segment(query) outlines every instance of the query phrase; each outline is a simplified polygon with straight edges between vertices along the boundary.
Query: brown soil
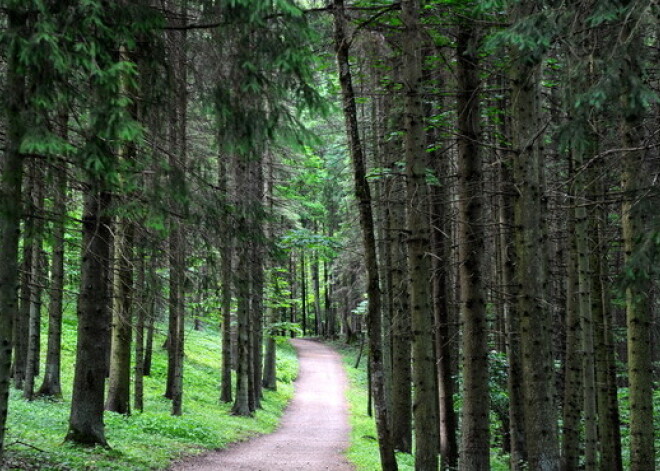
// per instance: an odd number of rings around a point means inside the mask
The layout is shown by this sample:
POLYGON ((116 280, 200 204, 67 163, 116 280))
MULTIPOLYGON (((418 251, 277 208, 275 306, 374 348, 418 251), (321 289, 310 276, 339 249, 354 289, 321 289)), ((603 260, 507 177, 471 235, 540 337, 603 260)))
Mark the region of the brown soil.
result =
POLYGON ((295 396, 288 408, 277 431, 231 446, 227 449, 186 460, 173 467, 172 471, 294 471, 298 470, 313 471, 350 471, 354 469, 347 461, 343 454, 348 445, 349 427, 347 417, 347 407, 344 396, 346 380, 339 355, 328 347, 315 341, 297 339, 292 342, 298 351, 300 368, 295 385, 295 396))

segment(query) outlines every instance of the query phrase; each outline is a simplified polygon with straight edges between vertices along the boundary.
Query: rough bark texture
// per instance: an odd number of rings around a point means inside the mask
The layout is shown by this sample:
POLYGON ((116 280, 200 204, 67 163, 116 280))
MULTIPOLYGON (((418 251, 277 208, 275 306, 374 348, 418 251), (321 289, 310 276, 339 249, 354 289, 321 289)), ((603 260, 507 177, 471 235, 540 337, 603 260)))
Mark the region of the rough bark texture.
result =
POLYGON ((144 408, 144 379, 145 327, 148 307, 151 300, 148 291, 153 288, 147 284, 147 273, 146 254, 143 248, 137 249, 137 259, 136 266, 137 276, 135 289, 136 293, 135 314, 136 318, 135 325, 135 339, 134 352, 135 356, 134 373, 134 409, 139 412, 142 412, 144 408))
MULTIPOLYGON (((431 205, 432 294, 435 328, 435 342, 438 391, 439 433, 439 443, 441 458, 441 469, 457 469, 459 449, 457 439, 458 417, 454 408, 454 393, 456 389, 455 372, 457 370, 452 352, 457 346, 457 335, 452 335, 452 312, 449 305, 449 278, 453 226, 449 217, 450 186, 448 181, 449 169, 449 157, 447 153, 431 152, 432 166, 439 183, 429 186, 431 205)), ((428 135, 429 145, 439 138, 437 130, 428 135)), ((436 110, 442 109, 443 103, 439 99, 435 99, 436 110)), ((445 78, 438 72, 437 77, 438 83, 444 83, 445 78)))
POLYGON ((404 110, 404 149, 406 164, 406 190, 408 241, 408 269, 412 332, 413 387, 413 413, 415 436, 415 470, 435 470, 438 466, 438 430, 437 398, 435 380, 435 348, 433 340, 433 313, 429 295, 430 283, 430 261, 427 254, 430 244, 428 191, 426 181, 427 160, 424 133, 424 113, 422 103, 422 54, 419 17, 420 4, 418 0, 403 0, 401 6, 401 17, 404 27, 402 42, 403 62, 404 110))
MULTIPOLYGON (((577 270, 577 252, 576 241, 574 237, 569 237, 569 246, 567 262, 566 311, 565 321, 566 337, 565 344, 563 405, 561 470, 566 471, 578 469, 580 445, 579 431, 582 402, 580 398, 582 370, 580 354, 581 324, 579 314, 577 294, 579 290, 579 286, 577 270)), ((574 211, 569 209, 567 229, 570 235, 574 233, 575 222, 574 211)))
POLYGON ((23 395, 25 399, 30 400, 34 398, 35 381, 39 368, 42 295, 42 290, 45 268, 45 255, 43 249, 43 235, 44 227, 43 220, 45 175, 43 170, 37 162, 33 162, 32 174, 33 190, 29 197, 32 202, 32 215, 35 219, 33 236, 30 241, 25 241, 31 251, 31 265, 30 269, 32 281, 29 297, 29 314, 28 319, 27 354, 25 364, 25 380, 23 386, 23 395))
MULTIPOLYGON (((649 302, 650 283, 643 279, 636 279, 626 291, 626 311, 630 420, 630 471, 651 471, 655 469, 654 433, 653 422, 653 366, 651 352, 651 312, 649 302)), ((644 154, 640 149, 624 152, 621 185, 624 195, 622 206, 622 222, 624 259, 627 263, 636 251, 638 238, 644 231, 644 217, 637 201, 639 190, 643 185, 642 181, 644 154)), ((639 148, 641 140, 641 120, 639 116, 629 115, 626 120, 623 131, 623 148, 639 148)))
MULTIPOLYGON (((512 165, 512 156, 508 151, 502 158, 499 173, 501 198, 499 208, 499 221, 501 229, 501 282, 503 293, 503 300, 502 307, 504 316, 505 346, 508 362, 507 390, 509 395, 509 413, 510 461, 511 471, 517 471, 523 470, 526 459, 524 425, 524 404, 520 340, 519 316, 516 307, 517 290, 514 283, 515 273, 515 255, 513 235, 514 217, 514 202, 515 188, 513 184, 512 165)), ((509 132, 508 121, 504 118, 501 127, 503 136, 508 136, 509 132)))
MULTIPOLYGON (((67 168, 65 163, 61 162, 54 170, 54 183, 53 210, 55 217, 53 224, 53 242, 51 260, 51 274, 49 290, 49 303, 48 340, 43 383, 36 394, 43 396, 60 397, 62 393, 61 388, 61 347, 64 279, 65 229, 67 181, 67 168)), ((60 135, 65 139, 68 116, 64 115, 60 119, 60 135)))
POLYGON ((116 224, 114 256, 114 278, 111 344, 111 355, 106 406, 106 410, 126 415, 130 414, 130 381, 131 359, 132 329, 133 264, 133 245, 132 228, 128 222, 122 221, 116 224))
POLYGON ((583 408, 584 412, 585 432, 584 436, 585 444, 585 471, 592 471, 596 469, 598 460, 597 453, 598 446, 594 357, 594 341, 593 318, 591 308, 591 270, 589 261, 588 226, 589 222, 584 199, 584 177, 585 173, 582 168, 583 159, 579 152, 575 152, 575 167, 580 170, 576 176, 575 181, 576 206, 575 211, 575 230, 573 234, 577 251, 578 283, 578 300, 582 338, 581 344, 583 408))
POLYGON ((349 43, 345 28, 344 0, 334 0, 334 38, 342 97, 342 103, 354 174, 355 194, 358 201, 368 280, 367 285, 367 292, 369 303, 367 315, 372 382, 375 401, 376 419, 381 465, 384 471, 396 471, 397 465, 392 444, 385 398, 382 353, 380 306, 380 296, 374 227, 370 191, 366 177, 366 165, 358 129, 356 105, 349 62, 349 43))
POLYGON ((81 289, 78 302, 78 342, 69 428, 66 439, 83 444, 107 446, 104 430, 103 414, 104 406, 104 389, 106 373, 106 361, 110 337, 110 318, 107 282, 110 262, 110 250, 112 239, 110 227, 111 221, 108 211, 111 200, 111 194, 102 190, 103 184, 98 178, 91 177, 84 195, 84 201, 82 237, 81 289))
POLYGON ((483 278, 485 244, 483 224, 483 178, 481 148, 478 143, 480 139, 479 79, 477 65, 477 32, 468 18, 459 27, 457 47, 458 65, 458 131, 460 136, 458 140, 458 177, 459 215, 458 228, 460 305, 463 328, 463 404, 461 426, 461 448, 459 469, 466 471, 490 469, 489 415, 490 405, 488 366, 488 337, 483 278))
MULTIPOLYGON (((433 274, 433 302, 434 316, 436 328, 435 343, 437 362, 439 416, 439 440, 440 452, 442 460, 441 469, 454 469, 458 466, 457 416, 454 406, 455 381, 453 375, 452 355, 451 350, 454 344, 450 332, 450 312, 448 304, 447 285, 448 280, 447 271, 449 252, 447 232, 446 203, 448 199, 447 183, 443 181, 442 186, 435 185, 431 187, 431 198, 433 202, 432 219, 431 246, 433 254, 432 264, 433 274)), ((436 174, 439 179, 446 164, 439 158, 436 162, 436 174)))
MULTIPOLYGON (((595 345, 595 357, 596 373, 599 445, 601 467, 606 466, 612 471, 623 471, 619 411, 616 380, 615 348, 612 334, 608 294, 611 288, 607 285, 605 272, 607 247, 602 232, 602 227, 606 217, 604 206, 598 206, 592 219, 591 237, 595 242, 591 257, 592 273, 592 313, 594 321, 595 345)), ((603 171, 601 164, 597 163, 592 174, 603 171)))
MULTIPOLYGON (((280 308, 273 305, 277 303, 281 295, 279 285, 278 273, 273 270, 266 270, 266 274, 270 274, 266 279, 265 286, 272 286, 272 294, 273 298, 269 300, 266 313, 268 323, 266 332, 265 351, 262 380, 263 389, 276 390, 277 386, 276 369, 276 355, 277 351, 276 347, 275 334, 272 327, 279 321, 280 308)), ((268 214, 273 218, 274 198, 274 161, 272 154, 267 153, 265 163, 268 173, 265 189, 265 199, 268 203, 268 214)), ((274 224, 270 223, 266 223, 264 227, 265 240, 270 240, 274 235, 274 224)), ((265 261, 269 266, 273 267, 273 261, 267 256, 265 261)))
MULTIPOLYGON (((222 355, 221 378, 221 388, 220 401, 227 403, 232 401, 232 386, 231 381, 232 359, 231 301, 232 293, 232 246, 233 238, 229 226, 228 208, 224 209, 223 216, 223 228, 227 229, 221 242, 221 299, 222 329, 222 355)), ((218 191, 227 198, 228 204, 229 192, 229 166, 227 157, 220 155, 219 159, 218 172, 218 191)))
MULTIPOLYGON (((243 416, 251 416, 249 383, 250 357, 249 327, 250 321, 250 262, 248 244, 243 240, 237 240, 237 265, 235 273, 235 284, 237 304, 236 369, 236 383, 234 403, 232 409, 233 414, 243 416)), ((235 179, 236 188, 244 188, 248 185, 247 180, 249 178, 247 156, 236 156, 235 179)), ((241 239, 247 238, 248 217, 245 199, 241 197, 238 201, 237 222, 237 232, 241 239)))
POLYGON ((251 391, 254 399, 253 410, 261 408, 263 361, 263 346, 264 340, 263 336, 264 292, 264 256, 265 252, 263 228, 264 175, 261 155, 250 160, 250 181, 251 219, 252 231, 251 244, 253 248, 251 255, 252 261, 250 266, 252 283, 251 290, 251 305, 250 309, 251 323, 251 338, 252 384, 251 391))
MULTIPOLYGON (((25 88, 25 77, 17 70, 18 62, 18 50, 9 50, 7 58, 6 81, 5 89, 7 94, 6 115, 7 130, 5 151, 0 156, 0 242, 2 249, 0 253, 0 454, 3 450, 6 431, 5 425, 7 417, 12 348, 13 322, 18 306, 18 247, 21 212, 21 197, 23 170, 23 156, 19 151, 19 146, 25 130, 21 117, 21 112, 24 108, 25 88)), ((7 34, 24 36, 26 17, 16 10, 11 9, 7 11, 7 34)))
POLYGON ((13 341, 14 356, 12 370, 14 385, 17 389, 23 389, 26 372, 26 365, 28 352, 30 307, 31 303, 31 292, 34 285, 32 257, 33 253, 31 241, 35 234, 34 226, 35 224, 34 209, 31 196, 34 192, 35 184, 33 166, 26 160, 26 168, 23 195, 23 240, 27 242, 23 244, 20 272, 20 285, 19 308, 15 315, 13 341))
POLYGON ((169 319, 168 334, 168 371, 166 397, 172 399, 172 415, 182 415, 183 387, 183 370, 184 346, 186 245, 182 223, 187 210, 183 203, 186 191, 185 178, 187 155, 187 106, 188 102, 186 57, 187 35, 185 28, 187 11, 187 1, 183 0, 179 8, 181 25, 184 29, 177 31, 168 31, 168 38, 171 60, 170 69, 173 89, 176 93, 169 123, 171 153, 169 162, 171 170, 170 183, 174 196, 173 209, 176 216, 170 219, 169 261, 170 265, 169 319))
MULTIPOLYGON (((542 205, 543 191, 542 185, 543 127, 540 104, 540 62, 531 60, 513 44, 512 51, 515 60, 511 75, 514 158, 514 180, 518 190, 515 201, 516 255, 516 282, 519 287, 517 306, 520 317, 520 326, 525 405, 525 423, 529 468, 539 471, 554 471, 559 469, 559 456, 556 411, 554 400, 554 371, 552 361, 550 324, 545 300, 546 282, 543 250, 546 234, 544 230, 542 205)), ((522 21, 535 11, 538 3, 524 0, 514 6, 513 21, 522 21)))
POLYGON ((392 222, 390 229, 391 233, 391 241, 389 249, 391 253, 392 301, 392 426, 393 443, 396 450, 412 453, 412 378, 411 349, 412 336, 408 289, 407 245, 405 197, 405 183, 397 165, 401 143, 399 139, 393 139, 389 153, 391 159, 390 168, 395 176, 393 182, 389 199, 391 207, 390 211, 392 222))

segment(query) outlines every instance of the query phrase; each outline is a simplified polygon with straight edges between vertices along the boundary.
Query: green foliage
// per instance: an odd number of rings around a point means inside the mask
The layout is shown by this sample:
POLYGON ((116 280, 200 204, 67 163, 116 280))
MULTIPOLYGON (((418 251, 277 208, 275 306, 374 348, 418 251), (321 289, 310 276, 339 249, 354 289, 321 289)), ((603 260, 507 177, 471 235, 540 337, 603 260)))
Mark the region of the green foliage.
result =
POLYGON ((294 248, 306 250, 313 250, 317 252, 322 260, 329 260, 335 257, 338 250, 341 246, 338 238, 322 235, 303 228, 304 229, 293 229, 287 232, 280 240, 280 246, 289 249, 294 248))
POLYGON ((494 33, 484 41, 484 50, 489 53, 509 47, 515 52, 512 57, 515 62, 527 65, 535 65, 540 63, 549 49, 558 30, 557 25, 557 13, 552 10, 541 10, 517 21, 508 28, 494 33))
POLYGON ((321 111, 325 108, 323 101, 313 85, 314 55, 310 50, 315 34, 295 3, 287 0, 269 1, 264 0, 250 1, 228 0, 219 8, 230 26, 224 29, 220 40, 226 43, 227 60, 239 66, 229 70, 214 89, 213 93, 218 127, 222 134, 220 141, 226 151, 245 155, 253 153, 278 137, 299 135, 305 129, 299 119, 299 111, 306 107, 321 111))
MULTIPOLYGON (((652 230, 640 236, 635 250, 625 266, 619 279, 618 287, 622 296, 626 289, 631 288, 641 282, 660 279, 660 231, 656 230, 652 230)), ((644 293, 645 297, 648 294, 644 293)))
POLYGON ((287 340, 287 335, 294 335, 299 336, 303 335, 302 329, 299 323, 289 322, 282 321, 284 322, 277 322, 273 323, 268 326, 267 334, 275 338, 278 342, 282 342, 287 340))
MULTIPOLYGON (((264 409, 257 412, 254 419, 231 416, 231 405, 218 403, 218 371, 221 351, 218 331, 213 329, 201 332, 189 330, 186 337, 186 355, 184 415, 176 418, 169 414, 170 402, 162 397, 167 361, 165 351, 158 347, 163 344, 165 326, 160 325, 154 344, 154 360, 151 377, 145 377, 145 411, 128 417, 108 412, 105 417, 106 433, 112 449, 79 447, 62 441, 67 429, 75 349, 76 327, 75 316, 69 311, 65 317, 63 328, 63 376, 64 398, 61 402, 39 399, 29 403, 22 399, 19 391, 12 391, 9 417, 5 469, 82 470, 139 470, 162 469, 173 460, 184 456, 222 447, 255 434, 271 432, 276 426, 284 408, 293 394, 292 382, 297 373, 297 360, 293 349, 287 342, 278 345, 277 392, 265 391, 264 409)), ((47 339, 44 331, 41 339, 47 339)))

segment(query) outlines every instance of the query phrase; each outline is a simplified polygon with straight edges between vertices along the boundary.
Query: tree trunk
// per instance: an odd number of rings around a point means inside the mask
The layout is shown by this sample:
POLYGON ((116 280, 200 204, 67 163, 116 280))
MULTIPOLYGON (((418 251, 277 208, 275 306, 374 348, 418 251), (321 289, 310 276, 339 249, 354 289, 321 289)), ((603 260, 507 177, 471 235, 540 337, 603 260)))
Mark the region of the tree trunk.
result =
MULTIPOLYGON (((231 300, 232 294, 232 249, 233 237, 229 228, 229 207, 223 209, 223 228, 225 229, 221 243, 221 301, 222 329, 222 354, 221 377, 221 388, 220 401, 227 403, 232 402, 232 386, 231 382, 232 358, 231 300)), ((229 183, 228 158, 219 154, 218 171, 218 191, 228 204, 230 200, 229 183)))
MULTIPOLYGON (((653 366, 651 354, 651 310, 649 298, 650 286, 649 280, 637 276, 625 291, 626 312, 628 367, 630 413, 630 471, 651 471, 655 469, 654 433, 653 420, 653 366)), ((645 187, 643 175, 644 150, 630 150, 624 152, 621 186, 624 197, 621 209, 624 257, 624 262, 628 263, 638 247, 638 238, 644 233, 645 229, 643 209, 637 204, 640 189, 645 187)), ((630 149, 639 148, 642 142, 641 116, 630 110, 625 120, 623 131, 623 147, 630 149)))
POLYGON ((305 254, 303 248, 300 251, 300 275, 301 297, 302 321, 302 330, 303 336, 307 336, 307 301, 306 278, 306 273, 305 254))
MULTIPOLYGON (((562 421, 563 429, 561 463, 561 470, 566 471, 578 470, 580 446, 580 420, 583 403, 580 399, 582 368, 580 357, 580 344, 582 325, 580 321, 577 294, 579 290, 576 238, 569 235, 574 234, 575 222, 575 214, 571 206, 567 215, 568 221, 567 228, 569 236, 569 246, 567 262, 566 308, 565 327, 566 331, 564 369, 564 379, 563 416, 562 421)), ((573 176, 572 161, 569 165, 569 175, 573 176)))
MULTIPOLYGON (((448 199, 447 182, 440 180, 442 186, 435 185, 431 187, 431 199, 433 203, 431 224, 432 228, 431 237, 433 281, 433 303, 435 323, 437 331, 435 336, 437 365, 439 417, 439 440, 440 452, 442 460, 441 469, 456 469, 458 464, 457 423, 457 417, 454 407, 454 401, 455 381, 453 375, 454 368, 451 351, 454 345, 450 331, 450 312, 448 304, 447 287, 447 274, 449 254, 447 232, 448 227, 445 206, 448 199)), ((440 159, 436 159, 436 176, 440 179, 445 173, 446 165, 440 159)))
MULTIPOLYGON (((524 404, 520 339, 520 322, 518 313, 516 309, 517 287, 514 283, 516 262, 513 237, 514 217, 514 196, 516 190, 513 181, 512 168, 513 164, 511 152, 506 152, 502 157, 502 161, 499 167, 499 178, 501 198, 499 208, 499 222, 501 229, 501 282, 503 294, 503 300, 502 307, 504 312, 505 346, 508 362, 507 388, 509 399, 510 465, 512 471, 523 471, 526 460, 524 416, 524 404)), ((503 118, 501 126, 501 134, 506 140, 510 132, 507 119, 503 118)), ((505 103, 501 102, 501 115, 506 117, 505 103)))
MULTIPOLYGON (((542 205, 543 191, 542 185, 543 127, 539 86, 540 80, 540 61, 532 60, 514 44, 511 49, 515 60, 511 75, 514 160, 514 181, 518 191, 515 198, 516 258, 515 282, 519 287, 517 307, 520 317, 520 328, 525 404, 525 424, 529 468, 538 471, 556 471, 559 467, 559 459, 556 408, 554 402, 554 369, 552 364, 550 323, 545 300, 546 280, 543 251, 546 234, 544 229, 542 205)), ((538 3, 527 0, 523 0, 513 7, 513 21, 523 21, 534 12, 538 3)))
MULTIPOLYGON (((267 256, 266 262, 271 269, 264 272, 270 275, 266 279, 265 286, 272 286, 272 298, 268 300, 268 305, 266 309, 267 323, 268 321, 266 336, 266 350, 263 368, 263 372, 262 387, 271 390, 276 390, 277 386, 276 371, 276 347, 274 326, 278 321, 280 308, 274 305, 279 303, 281 296, 279 285, 279 276, 276 270, 274 270, 272 259, 267 256)), ((269 151, 266 155, 265 165, 268 171, 268 178, 266 179, 265 194, 265 199, 268 203, 268 215, 273 221, 274 213, 274 195, 273 191, 274 187, 274 156, 269 151)), ((266 223, 264 230, 266 240, 272 239, 274 231, 274 223, 266 223)))
POLYGON ((139 412, 143 412, 144 408, 144 379, 145 327, 148 305, 152 298, 148 293, 154 288, 147 284, 147 277, 146 254, 144 248, 140 247, 137 252, 137 263, 136 267, 137 275, 135 291, 136 291, 136 297, 135 312, 136 316, 135 327, 135 353, 134 376, 134 409, 139 412))
MULTIPOLYGON (((236 360, 236 390, 232 413, 241 416, 250 416, 252 412, 250 405, 250 331, 250 259, 249 248, 245 239, 248 239, 248 210, 245 195, 237 195, 237 233, 241 235, 242 240, 238 241, 236 249, 238 262, 235 273, 235 283, 237 303, 237 330, 236 347, 237 351, 236 360)), ((244 155, 237 155, 235 169, 235 184, 237 189, 242 189, 249 186, 249 168, 248 157, 244 155)))
POLYGON ((35 212, 32 197, 35 191, 34 162, 26 161, 25 190, 23 194, 23 240, 21 268, 20 303, 15 319, 13 339, 15 352, 12 373, 14 381, 14 386, 18 389, 23 389, 26 375, 26 367, 28 353, 30 309, 32 297, 31 293, 34 285, 33 266, 33 246, 30 242, 35 237, 35 212))
MULTIPOLYGON (((57 398, 62 396, 61 383, 61 351, 64 275, 65 237, 66 229, 65 222, 67 207, 67 166, 65 162, 61 162, 54 170, 54 183, 53 210, 55 217, 53 224, 53 242, 51 264, 51 276, 49 290, 49 299, 48 344, 43 382, 37 393, 40 396, 49 396, 57 398)), ((61 138, 67 139, 68 114, 63 114, 59 119, 60 133, 61 138)))
POLYGON ((111 348, 111 356, 106 405, 106 410, 126 415, 130 415, 130 379, 132 332, 133 262, 133 240, 131 223, 126 221, 120 221, 116 224, 115 237, 114 262, 114 279, 111 348))
MULTIPOLYGON (((159 295, 162 289, 157 277, 154 277, 153 292, 149 302, 146 323, 147 332, 145 345, 144 360, 144 376, 150 376, 151 372, 155 326, 156 317, 158 316, 161 311, 159 307, 160 306, 159 295)), ((155 267, 156 263, 154 261, 154 268, 152 274, 155 272, 155 267)))
POLYGON ((180 21, 184 29, 177 31, 168 31, 171 59, 172 89, 177 91, 170 117, 170 144, 171 148, 170 161, 170 185, 174 195, 173 209, 177 216, 170 219, 170 277, 168 343, 168 376, 166 396, 172 399, 172 415, 178 416, 182 414, 183 384, 185 293, 186 245, 182 226, 187 209, 182 201, 185 199, 186 189, 185 179, 187 155, 187 106, 188 102, 186 53, 187 43, 187 34, 185 28, 187 13, 187 0, 180 4, 180 21))
MULTIPOLYGON (((269 331, 266 342, 266 353, 264 362, 263 379, 262 384, 264 388, 275 391, 277 387, 276 374, 276 343, 274 337, 275 333, 272 329, 272 327, 278 320, 279 307, 270 306, 267 310, 269 317, 269 331)), ((273 295, 276 301, 281 296, 277 274, 275 274, 274 279, 270 281, 273 285, 273 295)))
POLYGON ((253 234, 252 243, 254 248, 252 252, 251 275, 252 282, 251 289, 251 323, 252 375, 253 381, 251 389, 254 399, 253 411, 261 408, 263 361, 263 348, 264 274, 264 257, 265 247, 264 243, 263 222, 264 178, 262 159, 262 154, 250 161, 250 178, 252 210, 251 220, 253 234))
POLYGON ((110 319, 107 284, 110 262, 110 248, 112 240, 110 210, 111 194, 102 189, 104 184, 99 177, 91 177, 84 195, 84 204, 82 238, 81 288, 78 303, 78 340, 69 428, 66 439, 83 444, 107 446, 104 430, 103 414, 104 408, 104 389, 106 373, 106 361, 110 337, 110 319))
POLYGON ((33 182, 33 193, 28 196, 32 199, 33 216, 35 220, 33 237, 25 243, 31 248, 31 273, 32 285, 30 290, 27 347, 27 353, 25 365, 25 380, 23 386, 23 395, 25 399, 30 400, 34 398, 35 379, 39 370, 42 290, 45 269, 44 262, 43 239, 44 227, 43 220, 45 176, 43 170, 37 162, 33 162, 32 176, 33 182))
POLYGON ((583 405, 585 428, 585 471, 595 471, 598 463, 597 451, 598 447, 594 358, 594 341, 593 318, 591 310, 591 270, 589 262, 588 231, 589 222, 584 199, 584 178, 585 172, 582 168, 583 160, 581 152, 575 151, 575 165, 577 172, 575 179, 575 230, 573 234, 576 240, 575 245, 577 250, 578 300, 582 338, 581 337, 582 379, 583 405))
POLYGON ((343 0, 333 0, 334 18, 334 36, 345 123, 349 142, 349 147, 353 165, 355 192, 359 207, 361 229, 363 240, 368 281, 367 292, 369 303, 367 315, 367 324, 369 339, 371 374, 375 399, 376 419, 381 465, 384 471, 396 471, 397 467, 388 420, 387 406, 385 400, 381 331, 379 282, 373 219, 370 191, 366 176, 366 165, 358 128, 356 106, 349 61, 349 41, 345 31, 345 13, 343 0))
MULTIPOLYGON (((612 471, 623 471, 620 429, 619 408, 617 395, 616 378, 615 352, 612 334, 608 294, 610 290, 606 283, 606 275, 604 268, 607 262, 607 243, 604 239, 602 227, 606 217, 605 208, 599 204, 592 219, 591 237, 595 242, 591 257, 592 275, 592 313, 594 321, 596 378, 598 407, 598 426, 600 459, 601 467, 606 466, 612 471)), ((602 162, 596 164, 592 174, 600 174, 602 170, 602 162)), ((601 184, 597 191, 605 186, 601 184)))
POLYGON ((490 469, 490 458, 489 421, 490 405, 488 363, 488 334, 483 279, 485 246, 483 212, 483 178, 481 149, 479 93, 480 83, 478 75, 477 32, 470 19, 462 20, 459 27, 457 47, 458 73, 458 156, 459 177, 458 182, 459 210, 458 230, 460 302, 463 327, 463 404, 461 426, 461 438, 460 469, 466 471, 490 469))
POLYGON ((437 393, 435 379, 435 357, 433 337, 434 318, 429 295, 431 270, 429 258, 426 254, 430 246, 428 191, 426 181, 426 143, 424 135, 424 113, 422 105, 422 54, 419 17, 420 5, 418 0, 403 0, 401 6, 401 17, 404 28, 402 41, 404 98, 404 149, 406 165, 406 190, 408 242, 408 270, 412 328, 413 394, 413 413, 415 436, 415 470, 435 470, 438 466, 438 434, 437 393))
POLYGON ((392 316, 391 326, 392 330, 392 434, 395 449, 408 453, 412 453, 412 379, 411 346, 412 336, 408 289, 406 210, 406 200, 404 179, 397 165, 400 155, 401 143, 400 139, 393 139, 388 144, 389 167, 393 176, 389 199, 391 220, 389 248, 391 262, 392 316))
MULTIPOLYGON (((25 79, 23 74, 18 71, 19 52, 15 44, 8 52, 5 75, 6 111, 6 133, 5 150, 0 156, 0 245, 2 249, 0 253, 0 455, 3 451, 6 431, 5 425, 7 417, 13 335, 13 323, 18 307, 18 290, 19 280, 18 249, 21 213, 23 166, 24 157, 19 150, 25 129, 22 119, 25 106, 25 79)), ((15 9, 7 9, 7 34, 13 37, 21 37, 26 35, 26 16, 15 9)))

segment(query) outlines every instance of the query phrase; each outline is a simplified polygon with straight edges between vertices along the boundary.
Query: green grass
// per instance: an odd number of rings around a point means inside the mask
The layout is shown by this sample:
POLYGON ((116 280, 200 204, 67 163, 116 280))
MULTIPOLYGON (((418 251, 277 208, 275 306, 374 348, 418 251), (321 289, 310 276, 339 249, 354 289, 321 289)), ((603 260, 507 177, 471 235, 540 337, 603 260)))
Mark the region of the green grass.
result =
MULTIPOLYGON (((351 436, 351 443, 347 454, 348 458, 356 467, 357 471, 376 471, 381 469, 376 438, 375 420, 367 415, 367 389, 366 358, 363 356, 359 369, 354 368, 358 352, 357 347, 349 346, 336 341, 333 346, 342 356, 349 381, 349 387, 347 394, 350 412, 351 436)), ((624 467, 629 467, 629 407, 626 388, 619 388, 619 399, 624 467)), ((491 450, 491 471, 505 471, 509 469, 508 462, 508 456, 501 454, 499 449, 493 446, 491 450)), ((660 449, 660 412, 660 390, 654 392, 654 397, 656 449, 660 449)), ((414 470, 414 461, 412 455, 397 453, 397 461, 401 471, 414 470)), ((491 436, 495 437, 497 431, 491 430, 491 436)), ((660 454, 656 464, 660 467, 660 454)), ((496 420, 491 425, 497 426, 496 420)))
POLYGON ((68 316, 64 322, 63 375, 64 400, 58 401, 38 400, 27 402, 20 398, 20 391, 11 391, 4 469, 77 470, 136 470, 163 469, 173 461, 184 456, 224 447, 229 443, 245 439, 256 434, 273 432, 293 392, 293 383, 298 365, 294 350, 287 342, 278 347, 278 391, 265 393, 263 408, 252 418, 235 417, 230 414, 231 404, 219 404, 220 335, 215 328, 200 332, 189 330, 186 337, 186 353, 184 377, 184 416, 176 417, 170 416, 170 401, 163 397, 167 362, 165 352, 161 347, 164 340, 162 333, 157 334, 154 344, 154 356, 151 376, 145 378, 145 412, 128 416, 105 412, 106 433, 111 449, 82 447, 62 442, 67 430, 75 349, 75 320, 68 316))
MULTIPOLYGON (((367 390, 366 357, 363 356, 359 368, 354 368, 358 352, 356 348, 337 342, 333 344, 342 356, 346 373, 349 380, 349 385, 347 396, 349 406, 351 430, 350 445, 347 454, 348 460, 355 465, 357 471, 375 471, 381 469, 379 455, 375 422, 374 418, 369 416, 367 412, 367 390)), ((400 471, 414 470, 414 461, 412 455, 398 452, 397 459, 400 471)))
MULTIPOLYGON (((355 465, 357 471, 376 471, 381 470, 375 422, 374 418, 369 416, 367 412, 367 392, 368 384, 366 370, 366 357, 363 356, 359 368, 354 368, 358 352, 357 348, 337 342, 332 344, 342 356, 349 381, 349 388, 347 392, 347 397, 349 405, 351 430, 350 445, 347 455, 348 459, 355 465)), ((492 449, 491 456, 491 471, 505 471, 509 469, 506 457, 497 454, 497 450, 492 449)), ((403 453, 397 453, 398 470, 403 471, 414 471, 414 455, 403 453)))

